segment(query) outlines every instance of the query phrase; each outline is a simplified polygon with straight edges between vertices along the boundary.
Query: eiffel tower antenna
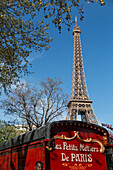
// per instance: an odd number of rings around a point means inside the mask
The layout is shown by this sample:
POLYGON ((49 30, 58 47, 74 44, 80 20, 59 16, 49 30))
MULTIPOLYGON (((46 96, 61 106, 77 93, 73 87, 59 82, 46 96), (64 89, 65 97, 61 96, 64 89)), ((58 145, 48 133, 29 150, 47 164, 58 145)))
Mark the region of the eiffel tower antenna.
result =
POLYGON ((75 16, 75 24, 77 27, 77 16, 75 16))
POLYGON ((81 121, 89 122, 90 123, 99 124, 94 112, 91 103, 92 105, 92 100, 89 99, 88 91, 87 89, 85 77, 83 63, 82 52, 81 48, 80 35, 81 31, 79 26, 77 26, 77 17, 75 17, 75 26, 73 30, 74 43, 73 52, 73 69, 72 78, 71 95, 70 100, 68 104, 68 109, 67 118, 65 119, 70 120, 78 120, 78 115, 82 116, 81 117, 81 121))

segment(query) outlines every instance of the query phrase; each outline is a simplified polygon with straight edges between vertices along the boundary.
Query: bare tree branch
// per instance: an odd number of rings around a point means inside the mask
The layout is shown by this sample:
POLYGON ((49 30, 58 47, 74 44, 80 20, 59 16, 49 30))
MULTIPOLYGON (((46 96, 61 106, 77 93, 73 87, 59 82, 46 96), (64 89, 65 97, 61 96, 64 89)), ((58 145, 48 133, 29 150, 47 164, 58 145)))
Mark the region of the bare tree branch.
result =
POLYGON ((0 105, 1 109, 4 109, 4 113, 7 115, 12 115, 17 117, 26 124, 29 130, 33 130, 31 129, 35 126, 37 128, 53 120, 61 115, 62 115, 63 112, 66 111, 67 107, 68 98, 67 94, 64 94, 62 89, 61 87, 62 83, 60 80, 54 79, 49 79, 49 78, 45 80, 47 81, 43 81, 40 83, 40 87, 38 90, 36 87, 32 87, 28 84, 17 84, 15 88, 14 87, 8 95, 8 97, 6 100, 2 100, 0 105))

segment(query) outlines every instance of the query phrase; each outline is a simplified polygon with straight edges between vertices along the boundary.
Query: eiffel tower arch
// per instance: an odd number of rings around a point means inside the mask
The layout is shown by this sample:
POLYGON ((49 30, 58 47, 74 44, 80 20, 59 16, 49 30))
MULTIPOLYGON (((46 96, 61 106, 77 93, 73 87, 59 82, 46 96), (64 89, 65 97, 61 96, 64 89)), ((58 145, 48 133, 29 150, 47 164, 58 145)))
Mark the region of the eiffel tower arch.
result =
POLYGON ((99 124, 94 112, 91 103, 92 105, 92 100, 89 99, 88 91, 87 89, 85 77, 83 63, 82 52, 81 48, 81 44, 80 35, 81 31, 79 26, 77 26, 77 19, 76 17, 76 22, 75 26, 73 30, 74 43, 73 50, 73 67, 72 78, 71 95, 70 100, 68 104, 68 109, 67 118, 65 119, 70 120, 78 120, 78 115, 80 115, 81 119, 81 121, 89 122, 90 123, 99 124))

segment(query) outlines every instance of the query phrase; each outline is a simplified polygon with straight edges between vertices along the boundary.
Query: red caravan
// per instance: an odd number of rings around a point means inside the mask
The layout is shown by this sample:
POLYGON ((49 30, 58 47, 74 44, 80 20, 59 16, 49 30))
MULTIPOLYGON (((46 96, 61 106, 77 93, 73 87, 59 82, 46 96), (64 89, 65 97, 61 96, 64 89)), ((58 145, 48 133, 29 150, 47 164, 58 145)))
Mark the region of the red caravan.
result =
POLYGON ((107 170, 106 156, 106 152, 105 148, 108 144, 108 134, 107 130, 100 126, 84 122, 76 121, 56 121, 58 122, 53 122, 44 127, 37 129, 22 135, 14 138, 5 142, 0 144, 0 166, 2 170, 35 170, 37 166, 41 166, 43 170, 96 170, 107 170))

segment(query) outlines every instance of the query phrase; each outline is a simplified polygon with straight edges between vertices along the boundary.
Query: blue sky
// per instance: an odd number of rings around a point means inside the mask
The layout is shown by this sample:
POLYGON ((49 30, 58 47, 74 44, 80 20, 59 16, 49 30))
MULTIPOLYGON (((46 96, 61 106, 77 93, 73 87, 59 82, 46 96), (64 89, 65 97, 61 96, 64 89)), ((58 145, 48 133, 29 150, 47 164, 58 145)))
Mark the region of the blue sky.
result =
MULTIPOLYGON (((73 18, 78 15, 78 24, 81 29, 81 38, 82 50, 84 66, 86 80, 89 96, 91 100, 94 100, 92 105, 95 113, 99 122, 111 124, 113 125, 113 1, 109 0, 103 7, 98 4, 99 3, 91 4, 84 3, 84 12, 85 19, 82 21, 80 21, 79 16, 76 11, 73 10, 73 18)), ((71 89, 72 73, 73 51, 73 39, 72 32, 74 25, 74 23, 69 32, 65 27, 62 28, 62 32, 63 33, 59 34, 58 29, 53 26, 50 28, 49 32, 54 41, 51 44, 51 48, 46 52, 44 51, 41 53, 33 51, 30 57, 31 62, 32 60, 33 66, 31 70, 35 73, 30 76, 22 78, 32 84, 39 84, 40 80, 44 80, 47 78, 60 78, 63 82, 63 88, 66 93, 70 96, 71 89)), ((65 113, 64 117, 67 115, 65 113)))

